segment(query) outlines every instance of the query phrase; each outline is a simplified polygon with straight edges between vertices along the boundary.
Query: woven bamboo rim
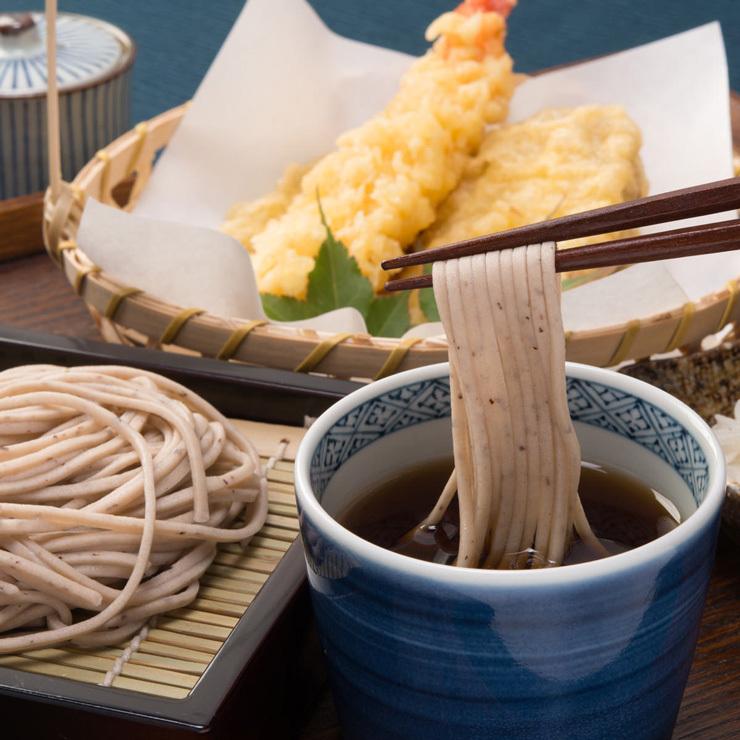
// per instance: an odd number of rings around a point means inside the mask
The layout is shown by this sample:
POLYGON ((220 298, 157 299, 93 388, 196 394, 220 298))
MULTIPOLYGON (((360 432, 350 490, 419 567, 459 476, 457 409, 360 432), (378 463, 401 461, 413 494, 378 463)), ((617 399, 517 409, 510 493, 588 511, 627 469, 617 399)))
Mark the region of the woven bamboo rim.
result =
MULTIPOLYGON (((140 124, 110 144, 81 170, 72 183, 57 183, 57 195, 51 186, 44 199, 44 242, 49 255, 59 265, 78 294, 85 301, 106 341, 170 350, 276 368, 319 373, 337 377, 375 379, 400 371, 446 360, 446 344, 439 340, 402 340, 372 337, 366 334, 336 334, 276 326, 261 322, 242 322, 204 312, 195 307, 176 306, 130 286, 124 286, 95 266, 74 241, 87 196, 104 203, 130 211, 149 178, 155 154, 169 141, 187 109, 187 103, 140 124)), ((566 336, 567 359, 602 366, 612 366, 626 360, 636 359, 678 348, 696 348, 703 338, 740 319, 740 280, 735 276, 723 290, 668 312, 596 330, 569 332, 566 336)))
POLYGON ((136 637, 114 646, 103 648, 80 648, 68 645, 0 656, 0 666, 24 672, 71 679, 85 683, 106 685, 173 699, 182 699, 190 694, 264 584, 271 575, 298 534, 299 528, 293 481, 295 452, 304 430, 280 425, 234 420, 257 446, 268 479, 268 515, 265 525, 245 549, 238 544, 220 544, 216 557, 202 578, 197 598, 189 605, 150 620, 136 637))

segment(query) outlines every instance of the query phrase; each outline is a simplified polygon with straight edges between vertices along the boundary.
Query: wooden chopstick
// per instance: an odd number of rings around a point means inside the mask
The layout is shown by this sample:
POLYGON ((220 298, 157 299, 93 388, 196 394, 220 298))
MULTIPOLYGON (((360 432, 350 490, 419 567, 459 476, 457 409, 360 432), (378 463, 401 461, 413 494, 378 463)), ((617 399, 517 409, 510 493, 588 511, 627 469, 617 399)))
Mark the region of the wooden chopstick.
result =
MULTIPOLYGON (((555 265, 557 273, 599 267, 612 266, 730 251, 740 248, 740 218, 726 221, 683 228, 657 233, 592 244, 556 252, 555 265)), ((420 276, 394 280, 386 282, 385 289, 389 291, 398 291, 432 286, 432 274, 420 276)), ((452 256, 461 256, 455 251, 452 256)), ((497 251, 498 247, 488 251, 497 251)))
POLYGON ((382 262, 383 269, 394 269, 464 256, 548 241, 560 241, 663 223, 740 208, 740 178, 730 178, 588 211, 471 239, 434 249, 415 252, 382 262))

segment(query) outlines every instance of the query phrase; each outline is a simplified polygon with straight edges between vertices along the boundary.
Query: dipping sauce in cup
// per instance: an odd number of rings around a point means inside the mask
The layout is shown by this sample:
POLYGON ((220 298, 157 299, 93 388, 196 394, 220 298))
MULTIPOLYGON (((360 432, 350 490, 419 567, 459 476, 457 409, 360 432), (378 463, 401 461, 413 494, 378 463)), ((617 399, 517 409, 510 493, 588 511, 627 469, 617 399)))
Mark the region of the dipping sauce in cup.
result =
POLYGON ((644 382, 602 369, 567 363, 568 404, 585 460, 624 471, 663 495, 680 515, 681 524, 648 543, 608 558, 555 568, 520 570, 478 570, 413 559, 366 542, 334 519, 393 473, 451 457, 449 368, 444 364, 404 372, 356 391, 324 413, 309 430, 296 457, 296 486, 312 599, 345 738, 615 738, 670 738, 690 667, 712 563, 725 482, 724 461, 717 442, 705 423, 683 403, 644 382))

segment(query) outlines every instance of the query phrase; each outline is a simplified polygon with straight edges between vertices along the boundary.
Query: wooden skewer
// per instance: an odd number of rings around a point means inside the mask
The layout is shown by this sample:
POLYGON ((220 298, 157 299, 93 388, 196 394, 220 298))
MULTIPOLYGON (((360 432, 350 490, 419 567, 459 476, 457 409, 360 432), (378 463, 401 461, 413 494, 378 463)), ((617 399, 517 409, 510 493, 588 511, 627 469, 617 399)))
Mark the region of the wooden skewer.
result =
POLYGON ((384 261, 382 265, 385 270, 394 269, 464 256, 548 241, 561 241, 668 222, 740 208, 740 178, 730 178, 588 211, 558 218, 466 240, 434 249, 417 252, 384 261))
POLYGON ((46 0, 45 6, 46 14, 47 88, 47 133, 49 153, 49 184, 53 201, 58 201, 61 187, 61 157, 59 99, 57 75, 56 48, 57 0, 46 0))

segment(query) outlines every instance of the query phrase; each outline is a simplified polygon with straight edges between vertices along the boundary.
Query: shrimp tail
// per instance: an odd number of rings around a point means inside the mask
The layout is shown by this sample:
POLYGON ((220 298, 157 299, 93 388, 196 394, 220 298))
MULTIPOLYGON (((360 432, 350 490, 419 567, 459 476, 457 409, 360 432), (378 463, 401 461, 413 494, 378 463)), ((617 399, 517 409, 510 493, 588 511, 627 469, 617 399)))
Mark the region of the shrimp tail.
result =
POLYGON ((481 12, 494 12, 506 18, 517 3, 517 0, 464 0, 454 11, 466 15, 471 15, 481 12))

